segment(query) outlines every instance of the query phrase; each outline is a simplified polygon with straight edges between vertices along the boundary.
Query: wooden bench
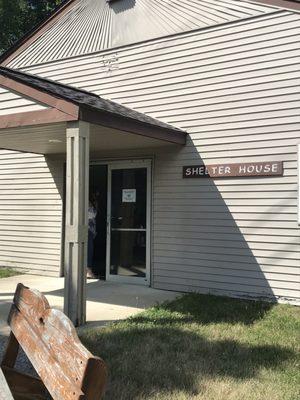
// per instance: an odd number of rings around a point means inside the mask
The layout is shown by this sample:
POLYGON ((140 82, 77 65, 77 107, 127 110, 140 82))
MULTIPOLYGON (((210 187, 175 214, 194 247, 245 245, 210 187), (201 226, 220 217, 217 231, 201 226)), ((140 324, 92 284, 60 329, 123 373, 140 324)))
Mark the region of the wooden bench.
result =
POLYGON ((95 357, 81 344, 73 324, 61 311, 50 308, 48 301, 43 294, 19 284, 17 287, 8 320, 11 330, 8 345, 1 364, 2 370, 15 400, 39 400, 48 399, 46 388, 54 400, 98 400, 102 398, 107 380, 107 369, 102 359, 95 357), (14 369, 20 345, 24 350, 40 378, 19 372, 14 369))

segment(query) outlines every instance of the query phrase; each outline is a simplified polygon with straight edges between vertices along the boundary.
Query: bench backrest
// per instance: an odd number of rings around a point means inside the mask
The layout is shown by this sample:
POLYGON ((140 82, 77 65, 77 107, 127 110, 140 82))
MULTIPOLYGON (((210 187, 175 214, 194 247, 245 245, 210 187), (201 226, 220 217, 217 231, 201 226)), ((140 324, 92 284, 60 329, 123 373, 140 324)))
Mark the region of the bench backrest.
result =
POLYGON ((8 321, 13 333, 39 375, 54 400, 76 400, 80 399, 91 400, 101 399, 107 379, 107 372, 105 364, 102 359, 93 356, 81 343, 72 322, 59 310, 51 309, 47 300, 43 294, 19 284, 17 287, 8 321))

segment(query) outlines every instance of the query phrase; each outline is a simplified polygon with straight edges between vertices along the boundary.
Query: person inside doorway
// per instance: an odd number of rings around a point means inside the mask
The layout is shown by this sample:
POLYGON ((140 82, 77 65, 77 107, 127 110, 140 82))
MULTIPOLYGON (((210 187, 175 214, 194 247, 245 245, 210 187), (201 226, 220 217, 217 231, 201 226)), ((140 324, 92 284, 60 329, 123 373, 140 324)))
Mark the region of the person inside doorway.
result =
POLYGON ((89 239, 90 253, 89 260, 86 265, 91 269, 92 275, 99 279, 106 280, 106 257, 107 235, 107 177, 108 179, 107 170, 107 165, 92 165, 90 168, 89 196, 90 222, 89 221, 90 228, 89 239))
POLYGON ((87 277, 90 278, 96 278, 96 277, 93 270, 94 268, 94 247, 95 239, 97 235, 97 228, 96 219, 98 211, 97 208, 97 200, 95 195, 91 193, 89 201, 88 216, 88 256, 87 277))

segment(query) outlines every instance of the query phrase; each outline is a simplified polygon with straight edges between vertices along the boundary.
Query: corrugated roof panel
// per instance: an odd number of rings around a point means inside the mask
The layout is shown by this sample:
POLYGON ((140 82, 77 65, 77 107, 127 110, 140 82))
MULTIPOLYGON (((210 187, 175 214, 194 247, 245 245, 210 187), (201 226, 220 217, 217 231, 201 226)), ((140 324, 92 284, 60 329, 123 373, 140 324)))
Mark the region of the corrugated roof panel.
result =
POLYGON ((77 3, 40 37, 12 61, 9 66, 15 68, 28 65, 38 64, 90 53, 178 33, 211 26, 272 12, 275 8, 245 1, 232 0, 121 0, 110 2, 103 0, 83 0, 77 3))

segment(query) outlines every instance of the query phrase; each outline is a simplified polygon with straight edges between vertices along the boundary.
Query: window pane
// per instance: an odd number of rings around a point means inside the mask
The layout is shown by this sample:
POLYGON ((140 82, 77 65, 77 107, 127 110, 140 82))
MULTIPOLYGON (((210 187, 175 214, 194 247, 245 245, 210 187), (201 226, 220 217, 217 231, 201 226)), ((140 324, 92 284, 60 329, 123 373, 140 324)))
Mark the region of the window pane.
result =
POLYGON ((126 169, 114 170, 112 171, 111 208, 111 225, 114 230, 116 228, 121 229, 146 229, 146 213, 147 191, 147 168, 137 168, 135 169, 126 169))
POLYGON ((111 260, 110 273, 113 275, 131 276, 140 277, 146 277, 146 232, 118 231, 111 231, 111 260))

